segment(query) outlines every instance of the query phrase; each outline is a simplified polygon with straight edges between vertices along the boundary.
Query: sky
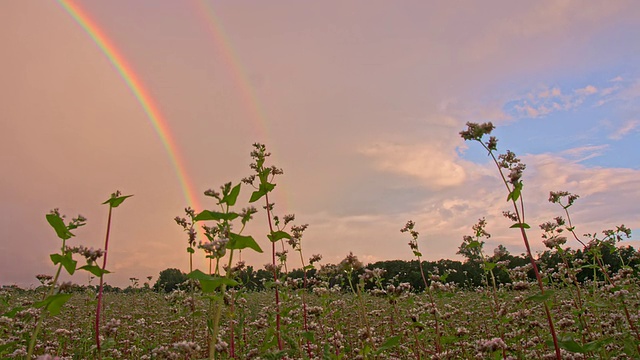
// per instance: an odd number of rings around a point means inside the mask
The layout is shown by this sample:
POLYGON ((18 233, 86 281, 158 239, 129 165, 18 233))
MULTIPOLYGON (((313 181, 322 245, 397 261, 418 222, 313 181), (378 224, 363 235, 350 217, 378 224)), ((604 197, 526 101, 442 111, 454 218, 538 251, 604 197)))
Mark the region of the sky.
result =
MULTIPOLYGON (((412 260, 408 236, 399 231, 410 218, 420 233, 419 246, 426 260, 464 259, 455 252, 480 217, 487 220, 486 252, 502 244, 513 254, 525 252, 522 240, 501 212, 510 209, 498 172, 479 143, 465 143, 458 135, 467 122, 494 122, 499 152, 513 150, 526 165, 523 194, 533 251, 544 251, 538 225, 564 213, 559 206, 548 202, 549 191, 565 190, 581 196, 570 210, 577 234, 594 234, 624 223, 634 235, 620 244, 637 247, 640 237, 640 41, 640 3, 631 0, 514 2, 510 1, 351 1, 300 2, 296 1, 88 1, 0 2, 0 75, 0 285, 37 286, 35 275, 56 272, 49 258, 62 244, 44 217, 54 207, 69 218, 81 214, 89 220, 67 244, 104 248, 108 206, 101 204, 116 190, 135 195, 113 211, 106 282, 126 287, 134 277, 143 281, 169 267, 188 271, 187 237, 173 219, 184 214, 184 207, 217 210, 215 202, 202 193, 250 175, 252 143, 264 143, 272 154, 267 163, 284 169, 271 198, 279 215, 295 213, 295 224, 310 224, 302 240, 304 257, 322 253, 322 263, 338 263, 351 251, 365 263, 397 259, 412 260)), ((270 262, 267 217, 259 203, 259 211, 243 234, 254 236, 265 253, 244 251, 241 258, 257 269, 270 262)), ((235 210, 246 207, 252 188, 243 187, 235 210)), ((67 278, 82 285, 91 281, 85 272, 67 278)), ((296 253, 290 252, 289 268, 301 267, 296 253)), ((204 254, 198 251, 195 266, 205 271, 204 254)))

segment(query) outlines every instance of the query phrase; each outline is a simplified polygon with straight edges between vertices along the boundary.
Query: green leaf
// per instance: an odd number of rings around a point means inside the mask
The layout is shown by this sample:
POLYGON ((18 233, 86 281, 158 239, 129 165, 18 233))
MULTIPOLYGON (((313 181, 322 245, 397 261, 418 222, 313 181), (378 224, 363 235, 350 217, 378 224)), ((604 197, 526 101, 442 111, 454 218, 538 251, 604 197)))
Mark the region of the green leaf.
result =
POLYGON ((530 226, 526 223, 516 223, 509 227, 512 228, 519 228, 530 229, 530 226))
POLYGON ((214 292, 217 288, 221 287, 223 284, 227 286, 235 286, 239 284, 238 282, 234 280, 229 278, 216 276, 208 275, 197 269, 187 275, 187 278, 198 280, 201 286, 204 293, 210 293, 214 292))
POLYGON ((259 189, 253 192, 249 201, 250 203, 254 202, 258 200, 263 196, 274 189, 276 185, 265 181, 266 182, 261 182, 259 186, 259 189))
POLYGON ((531 296, 525 299, 525 301, 543 302, 547 300, 549 297, 553 295, 553 291, 551 290, 549 290, 543 294, 539 293, 531 296))
POLYGON ((194 217, 194 221, 202 221, 211 220, 220 221, 225 220, 229 221, 238 218, 239 214, 232 212, 227 213, 205 210, 204 210, 194 217))
POLYGON ((262 189, 263 187, 266 192, 270 192, 275 188, 276 184, 274 184, 267 182, 263 182, 265 183, 261 183, 260 186, 262 189))
POLYGON ((496 263, 490 262, 484 262, 484 270, 486 271, 490 271, 494 269, 497 265, 496 263))
POLYGON ((637 358, 637 345, 632 338, 626 338, 623 340, 624 344, 624 352, 631 358, 637 358))
POLYGON ((260 185, 267 183, 268 183, 268 177, 271 171, 271 169, 269 168, 263 168, 258 174, 258 176, 260 180, 260 185))
POLYGON ((51 254, 50 257, 55 266, 61 263, 67 272, 71 275, 73 275, 76 269, 77 263, 78 262, 74 260, 73 261, 71 252, 67 252, 64 256, 59 254, 51 254))
POLYGON ((187 247, 187 252, 191 254, 195 253, 195 252, 194 248, 190 247, 187 247))
POLYGON ((558 346, 561 348, 571 352, 578 353, 585 353, 587 352, 580 344, 573 340, 574 339, 568 338, 570 339, 562 340, 558 340, 558 346))
POLYGON ((291 239, 291 235, 284 231, 279 231, 273 231, 271 234, 267 235, 267 236, 271 242, 275 242, 279 240, 284 238, 289 239, 291 239))
POLYGON ((481 247, 482 245, 479 241, 475 240, 473 241, 466 245, 467 248, 472 248, 481 247))
POLYGON ((227 249, 233 249, 240 250, 246 248, 251 248, 257 252, 262 253, 263 251, 254 239, 250 236, 245 236, 233 233, 229 233, 229 241, 227 244, 227 249))
POLYGON ((379 354, 386 350, 390 349, 398 345, 400 341, 400 336, 393 336, 388 339, 381 345, 380 346, 375 353, 375 354, 379 354))
POLYGON ((13 318, 19 312, 23 310, 23 308, 19 306, 20 307, 16 307, 2 314, 0 317, 4 317, 13 318))
POLYGON ((194 270, 188 274, 187 273, 187 278, 197 280, 212 280, 213 278, 213 276, 203 273, 201 270, 197 269, 195 270, 194 270))
POLYGON ((600 350, 603 346, 604 345, 613 341, 613 338, 607 337, 609 338, 604 338, 594 341, 589 342, 583 345, 583 349, 587 352, 592 352, 600 350))
POLYGON ((111 272, 105 269, 104 271, 101 267, 100 267, 96 265, 85 265, 77 269, 80 270, 84 270, 89 272, 97 277, 101 277, 102 275, 110 273, 111 272))
POLYGON ((56 214, 46 214, 46 218, 48 222, 55 230, 57 235, 60 239, 65 240, 69 239, 74 236, 69 230, 60 216, 56 214))
POLYGON ((600 266, 592 264, 588 264, 590 265, 584 265, 579 268, 583 269, 600 269, 600 266))
POLYGON ((515 185, 513 189, 510 193, 507 198, 507 201, 511 200, 515 202, 516 201, 517 201, 520 196, 523 185, 522 181, 521 181, 516 184, 515 185))
POLYGON ((44 307, 48 311, 50 315, 54 316, 60 313, 62 306, 71 298, 72 294, 62 294, 58 294, 52 295, 48 297, 41 301, 34 304, 35 307, 44 307))
POLYGON ((257 190, 253 192, 250 198, 249 202, 252 203, 258 200, 263 196, 266 194, 266 193, 260 190, 257 190))
POLYGON ((115 208, 117 207, 128 198, 134 196, 132 195, 125 195, 127 196, 112 197, 106 201, 101 204, 109 204, 111 208, 115 208))
POLYGON ((238 196, 240 192, 241 184, 240 182, 239 184, 234 187, 228 195, 224 196, 220 203, 225 203, 231 206, 235 205, 238 196))

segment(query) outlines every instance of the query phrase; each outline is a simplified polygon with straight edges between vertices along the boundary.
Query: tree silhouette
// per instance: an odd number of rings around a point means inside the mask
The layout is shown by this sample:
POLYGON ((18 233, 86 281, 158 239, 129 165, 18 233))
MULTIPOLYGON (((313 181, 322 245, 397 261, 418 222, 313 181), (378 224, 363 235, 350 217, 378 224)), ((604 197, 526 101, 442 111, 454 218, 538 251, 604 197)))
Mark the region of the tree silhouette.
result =
POLYGON ((184 283, 187 279, 186 274, 178 269, 174 268, 169 268, 160 272, 159 277, 154 286, 154 291, 162 291, 169 292, 177 288, 179 284, 184 283))

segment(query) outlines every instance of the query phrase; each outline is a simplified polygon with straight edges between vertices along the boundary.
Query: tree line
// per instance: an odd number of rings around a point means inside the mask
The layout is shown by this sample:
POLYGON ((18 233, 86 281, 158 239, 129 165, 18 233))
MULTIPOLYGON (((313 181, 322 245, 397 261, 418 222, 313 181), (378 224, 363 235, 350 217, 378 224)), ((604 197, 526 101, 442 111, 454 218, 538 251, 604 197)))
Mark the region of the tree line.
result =
MULTIPOLYGON (((482 259, 472 252, 465 252, 463 246, 458 253, 466 257, 463 261, 447 259, 435 261, 422 261, 422 267, 429 276, 428 283, 435 282, 454 285, 460 288, 473 288, 485 285, 485 267, 488 260, 495 265, 493 271, 497 284, 508 285, 514 281, 513 271, 526 272, 527 280, 534 280, 535 276, 530 268, 530 260, 524 254, 512 255, 500 244, 492 256, 482 259)), ((623 267, 630 268, 637 273, 640 265, 640 254, 631 246, 615 247, 602 243, 595 249, 564 250, 564 255, 570 254, 570 265, 578 270, 577 278, 581 283, 595 279, 602 280, 602 275, 593 270, 593 252, 597 250, 611 273, 615 273, 623 267)), ((353 282, 367 270, 383 269, 381 284, 390 284, 409 283, 414 291, 420 292, 424 290, 424 283, 422 279, 418 260, 387 260, 368 264, 353 272, 353 282)), ((247 291, 262 291, 270 287, 273 282, 273 273, 269 270, 246 266, 236 271, 236 279, 247 291)), ((347 283, 346 274, 341 269, 340 264, 326 264, 306 271, 310 281, 309 286, 313 286, 322 281, 326 287, 343 286, 347 283)), ((550 281, 562 282, 562 272, 558 270, 565 264, 558 250, 547 250, 538 254, 537 263, 550 281)), ((186 288, 187 275, 178 269, 170 268, 162 271, 152 289, 156 291, 164 291, 168 292, 181 287, 186 288)), ((281 271, 281 278, 291 286, 301 287, 304 274, 303 269, 295 269, 285 273, 281 271)), ((372 289, 376 285, 371 282, 365 284, 365 289, 372 289)))

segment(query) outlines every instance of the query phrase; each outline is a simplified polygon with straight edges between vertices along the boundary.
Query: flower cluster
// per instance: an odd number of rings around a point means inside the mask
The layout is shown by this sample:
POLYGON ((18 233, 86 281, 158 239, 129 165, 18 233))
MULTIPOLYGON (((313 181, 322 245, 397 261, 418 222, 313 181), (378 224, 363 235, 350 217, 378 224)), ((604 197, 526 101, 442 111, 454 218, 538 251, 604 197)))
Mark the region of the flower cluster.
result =
POLYGON ((364 267, 363 263, 358 260, 357 256, 355 256, 351 251, 341 262, 338 266, 341 271, 349 273, 362 269, 364 267))
POLYGON ((217 238, 217 239, 203 243, 204 242, 199 243, 198 247, 202 249, 206 252, 211 256, 215 258, 223 258, 226 253, 226 246, 229 240, 228 238, 217 238))
POLYGON ((291 227, 291 238, 288 239, 287 242, 293 249, 297 251, 301 251, 300 243, 304 232, 308 227, 310 225, 306 224, 302 224, 304 225, 298 225, 300 226, 295 225, 291 227))
MULTIPOLYGON (((482 137, 491 133, 495 128, 495 127, 491 122, 479 124, 470 122, 466 122, 467 130, 462 131, 459 133, 464 140, 472 140, 481 141, 482 137)), ((497 143, 497 140, 493 140, 493 143, 497 143)))
POLYGON ((419 252, 417 239, 418 239, 419 234, 418 232, 414 230, 415 224, 416 223, 411 220, 409 220, 404 227, 400 230, 402 233, 409 232, 412 238, 412 240, 410 240, 408 244, 416 257, 417 256, 419 257, 423 255, 419 252))
POLYGON ((560 235, 564 230, 565 220, 560 216, 554 218, 554 221, 549 221, 539 225, 539 226, 544 232, 543 236, 542 234, 543 243, 547 248, 554 249, 565 244, 568 238, 560 235))
POLYGON ((574 202, 576 200, 579 198, 579 195, 572 194, 566 191, 551 191, 549 197, 548 201, 552 203, 556 203, 561 205, 565 209, 571 206, 574 202), (566 204, 565 203, 564 205, 562 200, 565 198, 567 199, 566 204))
POLYGON ((67 251, 78 254, 84 256, 88 264, 93 264, 96 260, 104 255, 104 250, 100 249, 88 248, 82 245, 75 247, 67 247, 67 251))
POLYGON ((193 223, 194 225, 195 212, 192 208, 188 207, 184 209, 186 214, 190 218, 190 222, 186 218, 182 218, 177 216, 173 219, 178 225, 182 227, 184 231, 188 233, 188 243, 190 247, 195 246, 196 237, 197 233, 194 229, 193 223))
POLYGON ((500 167, 509 170, 508 178, 508 182, 515 186, 519 183, 526 165, 522 163, 520 159, 516 157, 516 154, 509 150, 507 150, 506 154, 500 154, 498 157, 499 162, 498 163, 500 167))

